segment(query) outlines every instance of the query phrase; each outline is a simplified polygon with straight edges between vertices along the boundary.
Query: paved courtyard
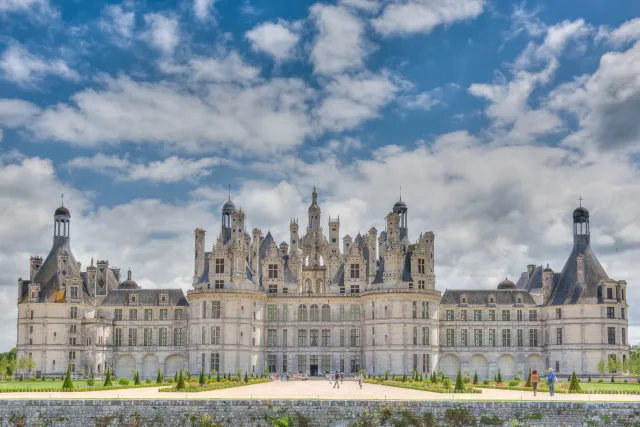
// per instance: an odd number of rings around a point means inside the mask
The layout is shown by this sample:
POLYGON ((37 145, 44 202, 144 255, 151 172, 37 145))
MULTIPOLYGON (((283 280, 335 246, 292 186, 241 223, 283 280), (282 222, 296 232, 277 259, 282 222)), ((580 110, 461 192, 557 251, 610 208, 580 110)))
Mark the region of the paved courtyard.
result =
POLYGON ((328 381, 317 380, 283 382, 279 381, 220 390, 195 393, 162 393, 155 387, 119 390, 68 393, 60 392, 4 393, 0 394, 0 399, 158 399, 307 399, 370 400, 477 400, 495 401, 516 400, 556 401, 640 401, 640 395, 567 394, 557 394, 551 398, 548 393, 540 393, 535 398, 532 392, 524 391, 485 389, 479 394, 445 394, 371 384, 364 384, 362 390, 355 381, 346 381, 336 390, 328 381))

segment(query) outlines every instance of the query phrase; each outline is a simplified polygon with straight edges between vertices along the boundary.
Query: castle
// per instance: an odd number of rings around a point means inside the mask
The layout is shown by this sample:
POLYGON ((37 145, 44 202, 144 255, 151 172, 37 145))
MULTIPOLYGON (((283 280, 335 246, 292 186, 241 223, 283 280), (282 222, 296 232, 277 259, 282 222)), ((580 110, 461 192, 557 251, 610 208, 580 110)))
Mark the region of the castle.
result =
POLYGON ((109 368, 120 378, 138 370, 142 377, 155 377, 159 368, 169 377, 179 370, 231 372, 235 371, 320 374, 335 370, 350 374, 362 369, 375 374, 442 371, 451 377, 461 368, 484 378, 499 370, 505 379, 522 370, 554 368, 563 376, 575 371, 580 375, 595 374, 598 360, 628 358, 626 281, 609 279, 590 246, 589 212, 582 206, 573 211, 573 249, 560 272, 532 263, 515 283, 506 279, 495 288, 482 290, 445 290, 444 294, 435 288, 434 233, 422 232, 414 243, 408 239, 408 206, 400 199, 386 217, 386 229, 380 233, 374 228, 353 238, 345 234, 340 248, 340 220, 328 218, 328 237, 323 230, 317 192, 314 187, 306 229, 301 237, 298 220, 291 220, 289 242, 276 243, 271 234, 254 228, 250 235, 245 228, 245 212, 229 199, 222 208, 222 228, 208 251, 203 229, 196 228, 193 287, 185 296, 181 289, 141 289, 129 272, 123 281, 121 270, 100 259, 82 271, 70 248, 71 212, 63 205, 54 212, 53 246, 47 258, 31 256, 29 280, 18 279, 17 355, 34 359, 36 376, 61 375, 70 365, 72 371, 99 375, 109 368))

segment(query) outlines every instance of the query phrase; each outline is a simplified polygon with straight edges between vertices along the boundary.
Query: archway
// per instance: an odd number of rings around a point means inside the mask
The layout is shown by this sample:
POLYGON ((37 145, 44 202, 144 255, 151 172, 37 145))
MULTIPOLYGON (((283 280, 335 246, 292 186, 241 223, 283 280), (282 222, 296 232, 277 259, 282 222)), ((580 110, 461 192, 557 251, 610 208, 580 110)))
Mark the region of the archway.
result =
POLYGON ((153 378, 157 376, 158 366, 158 357, 152 354, 148 354, 143 357, 142 363, 142 378, 153 378))
POLYGON ((511 355, 502 355, 497 361, 497 369, 500 369, 501 376, 504 382, 513 378, 516 374, 516 359, 511 355))
POLYGON ((118 357, 116 367, 116 376, 119 378, 125 377, 132 378, 133 376, 132 370, 136 370, 136 363, 135 359, 132 355, 126 354, 127 355, 122 355, 118 357))
POLYGON ((460 367, 460 361, 458 357, 452 354, 448 354, 439 359, 439 370, 443 371, 444 375, 453 378, 455 378, 460 367))
POLYGON ((488 378, 489 374, 489 366, 486 357, 482 355, 476 354, 471 359, 469 365, 469 372, 472 379, 476 371, 479 379, 483 379, 488 378))
POLYGON ((181 355, 171 355, 166 358, 165 363, 165 371, 164 376, 175 376, 175 372, 186 369, 187 365, 187 360, 185 356, 181 355))
POLYGON ((537 369, 540 375, 545 371, 545 364, 543 358, 539 355, 535 354, 527 357, 525 364, 525 370, 526 368, 525 376, 527 376, 530 370, 537 369))

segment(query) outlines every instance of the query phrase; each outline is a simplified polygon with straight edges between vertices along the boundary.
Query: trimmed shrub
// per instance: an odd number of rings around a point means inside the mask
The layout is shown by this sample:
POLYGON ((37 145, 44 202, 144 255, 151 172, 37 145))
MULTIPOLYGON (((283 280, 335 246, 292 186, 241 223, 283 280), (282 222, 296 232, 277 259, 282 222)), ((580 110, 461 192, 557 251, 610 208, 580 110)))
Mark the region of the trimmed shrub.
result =
POLYGON ((476 385, 477 385, 479 380, 478 381, 478 376, 477 371, 475 371, 473 380, 473 384, 476 385))
POLYGON ((128 378, 124 377, 123 377, 118 380, 118 383, 123 386, 128 386, 130 384, 130 380, 128 378))
POLYGON ((459 369, 457 373, 456 380, 454 390, 460 392, 462 392, 464 389, 464 385, 462 375, 459 369))
POLYGON ((62 386, 62 391, 72 391, 74 387, 74 385, 71 379, 71 372, 70 365, 68 365, 67 372, 65 379, 62 386))
POLYGON ((95 384, 95 380, 94 378, 90 378, 86 380, 87 387, 88 386, 93 387, 95 384))

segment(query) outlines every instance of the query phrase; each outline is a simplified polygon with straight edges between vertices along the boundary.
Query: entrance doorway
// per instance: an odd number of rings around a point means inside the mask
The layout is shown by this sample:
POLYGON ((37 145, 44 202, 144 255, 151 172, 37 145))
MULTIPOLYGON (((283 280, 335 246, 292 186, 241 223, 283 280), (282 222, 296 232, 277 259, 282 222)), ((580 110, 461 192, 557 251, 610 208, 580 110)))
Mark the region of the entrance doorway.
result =
POLYGON ((310 376, 317 376, 318 374, 318 366, 317 364, 313 364, 311 365, 310 366, 310 376))

